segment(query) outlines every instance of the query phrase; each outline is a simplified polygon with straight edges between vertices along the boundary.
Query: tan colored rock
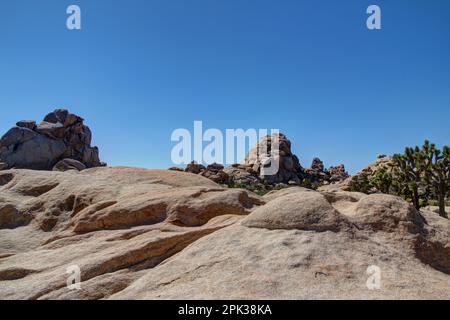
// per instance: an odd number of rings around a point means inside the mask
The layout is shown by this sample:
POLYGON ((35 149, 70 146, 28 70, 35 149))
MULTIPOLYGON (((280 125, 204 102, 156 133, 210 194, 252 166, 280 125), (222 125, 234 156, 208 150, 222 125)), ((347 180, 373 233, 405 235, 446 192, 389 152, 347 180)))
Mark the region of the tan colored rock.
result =
POLYGON ((359 223, 362 225, 369 226, 375 230, 392 231, 396 230, 399 227, 416 227, 423 223, 423 219, 413 207, 402 199, 391 195, 381 194, 374 194, 362 198, 358 203, 352 216, 355 223, 359 223))
POLYGON ((285 183, 293 182, 292 183, 300 184, 302 175, 302 169, 298 157, 292 153, 290 140, 283 134, 279 133, 280 134, 273 134, 262 138, 249 152, 244 161, 243 165, 252 169, 261 179, 270 184, 285 183), (276 174, 266 174, 264 168, 271 165, 273 166, 277 162, 279 169, 276 174))
POLYGON ((243 190, 222 188, 211 181, 198 175, 181 172, 127 168, 96 168, 82 171, 47 172, 24 170, 7 170, 0 175, 1 208, 0 215, 0 299, 29 299, 71 297, 98 299, 112 294, 137 277, 140 271, 152 268, 201 237, 240 220, 242 215, 249 213, 253 206, 263 203, 260 198, 243 190), (91 288, 77 294, 66 290, 66 268, 72 265, 78 265, 82 272, 82 280, 91 288), (106 282, 111 284, 111 288, 103 288, 106 282))
POLYGON ((450 222, 429 211, 417 212, 402 200, 396 197, 345 192, 318 192, 296 187, 271 192, 262 198, 244 190, 224 188, 199 175, 176 171, 151 170, 121 167, 113 168, 100 167, 81 171, 47 172, 24 170, 8 170, 0 172, 0 299, 349 299, 450 299, 450 222), (81 290, 70 290, 67 286, 67 267, 78 266, 81 272, 81 290), (366 285, 368 277, 367 268, 374 265, 381 269, 381 286, 379 290, 369 290, 366 285))
POLYGON ((345 223, 344 217, 340 215, 326 199, 324 196, 316 192, 307 192, 301 191, 276 198, 265 205, 257 209, 251 214, 243 220, 242 224, 248 227, 291 230, 292 229, 303 230, 326 231, 338 231, 342 224, 345 223))
POLYGON ((425 265, 414 257, 414 251, 400 242, 394 242, 390 239, 381 237, 368 241, 366 234, 303 231, 295 230, 273 230, 250 228, 234 225, 213 233, 199 240, 162 265, 147 273, 110 298, 117 299, 308 299, 449 299, 449 276, 425 265), (367 268, 374 265, 381 269, 381 286, 379 290, 369 290, 366 285, 368 279, 367 268))
POLYGON ((274 190, 267 193, 263 196, 263 199, 267 202, 271 201, 280 197, 293 194, 293 193, 308 192, 314 192, 313 190, 301 187, 294 186, 292 187, 286 188, 279 190, 274 190))

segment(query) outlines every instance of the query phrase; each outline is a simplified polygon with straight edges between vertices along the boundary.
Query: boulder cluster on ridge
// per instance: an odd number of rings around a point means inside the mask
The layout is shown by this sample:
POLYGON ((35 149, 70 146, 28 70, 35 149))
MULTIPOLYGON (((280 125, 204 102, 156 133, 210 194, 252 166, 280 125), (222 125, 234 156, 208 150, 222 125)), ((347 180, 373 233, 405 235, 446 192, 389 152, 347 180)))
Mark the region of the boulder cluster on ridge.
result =
POLYGON ((65 170, 74 169, 79 170, 106 165, 100 161, 98 147, 91 147, 92 133, 88 126, 84 125, 84 119, 64 109, 58 109, 46 115, 43 121, 37 125, 35 121, 27 120, 18 121, 15 127, 12 128, 3 135, 0 140, 0 170, 15 168, 20 169, 49 170, 65 170))
MULTIPOLYGON (((274 134, 262 138, 249 152, 242 163, 238 164, 234 164, 225 168, 223 165, 215 163, 207 166, 194 162, 188 164, 184 171, 204 176, 212 180, 217 183, 241 186, 284 185, 296 185, 301 186, 306 184, 310 186, 315 186, 324 185, 341 182, 350 177, 343 164, 326 169, 322 161, 318 158, 314 158, 310 168, 305 168, 300 164, 299 157, 294 154, 291 150, 291 141, 283 134, 274 134), (276 174, 268 174, 263 169, 271 164, 275 160, 279 168, 276 174), (273 141, 276 140, 277 145, 277 149, 273 150, 273 141)), ((174 166, 171 170, 184 170, 174 166)))

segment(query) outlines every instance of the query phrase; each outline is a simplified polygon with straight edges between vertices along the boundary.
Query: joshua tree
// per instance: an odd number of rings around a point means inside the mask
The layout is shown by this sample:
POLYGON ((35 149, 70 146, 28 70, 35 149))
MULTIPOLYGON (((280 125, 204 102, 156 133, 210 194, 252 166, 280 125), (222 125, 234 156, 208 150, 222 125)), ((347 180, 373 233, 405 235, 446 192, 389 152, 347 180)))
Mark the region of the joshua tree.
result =
POLYGON ((396 188, 401 195, 412 200, 414 206, 418 211, 420 208, 420 196, 419 189, 423 182, 424 172, 426 169, 425 153, 417 146, 414 148, 407 147, 405 150, 405 154, 395 154, 393 158, 394 163, 393 170, 394 177, 396 184, 396 188))
POLYGON ((425 156, 425 165, 426 169, 424 172, 424 177, 427 184, 432 187, 435 194, 438 200, 439 208, 439 215, 443 217, 448 217, 445 208, 446 204, 445 200, 450 188, 450 147, 445 145, 442 152, 436 148, 434 144, 430 144, 429 141, 425 141, 423 152, 425 156))
POLYGON ((439 214, 444 217, 448 217, 445 210, 446 204, 446 198, 450 196, 450 146, 444 146, 442 153, 435 145, 426 140, 420 149, 417 145, 415 148, 407 147, 404 154, 395 154, 393 158, 393 163, 381 168, 377 169, 369 178, 365 175, 354 178, 351 184, 351 190, 367 193, 374 189, 387 194, 393 194, 403 196, 406 200, 411 200, 415 208, 419 210, 421 206, 426 206, 431 197, 438 200, 439 208, 439 214))
POLYGON ((350 184, 350 191, 356 192, 369 193, 371 188, 371 186, 368 178, 367 175, 363 174, 364 175, 358 175, 352 178, 352 180, 350 184))
POLYGON ((371 177, 369 181, 370 181, 370 185, 375 188, 381 192, 386 194, 390 194, 391 192, 391 188, 393 184, 393 179, 392 174, 390 169, 385 166, 383 166, 374 172, 371 177))

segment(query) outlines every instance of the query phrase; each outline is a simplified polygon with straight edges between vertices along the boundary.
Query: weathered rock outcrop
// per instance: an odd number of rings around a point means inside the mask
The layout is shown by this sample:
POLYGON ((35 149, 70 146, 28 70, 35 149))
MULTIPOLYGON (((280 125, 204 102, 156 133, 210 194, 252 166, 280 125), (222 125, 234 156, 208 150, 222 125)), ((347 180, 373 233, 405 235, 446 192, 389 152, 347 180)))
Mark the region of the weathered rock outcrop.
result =
POLYGON ((336 186, 338 188, 345 191, 351 191, 353 183, 363 180, 369 180, 376 171, 382 168, 389 168, 392 164, 393 158, 389 156, 379 155, 376 160, 376 161, 364 168, 353 176, 349 177, 336 186))
MULTIPOLYGON (((224 172, 224 166, 220 164, 215 163, 211 164, 206 167, 205 166, 194 161, 187 165, 184 171, 189 173, 198 174, 203 176, 217 183, 222 184, 226 184, 229 182, 229 178, 228 174, 224 172)), ((180 171, 175 167, 168 169, 174 171, 180 171)))
POLYGON ((335 183, 343 181, 349 177, 349 175, 345 169, 345 166, 342 164, 335 167, 330 167, 329 169, 325 169, 323 162, 318 158, 314 158, 310 168, 305 169, 304 179, 308 179, 312 183, 316 185, 324 184, 335 183))
POLYGON ((216 163, 207 166, 205 170, 201 173, 201 175, 217 183, 222 184, 226 184, 228 183, 230 179, 228 174, 224 171, 224 166, 216 163))
MULTIPOLYGON (((318 158, 314 158, 310 168, 303 168, 300 163, 299 159, 291 150, 291 142, 285 135, 280 133, 267 136, 261 139, 256 146, 251 149, 242 164, 235 164, 226 168, 219 164, 213 164, 206 167, 204 165, 193 162, 187 165, 185 171, 196 174, 200 174, 218 183, 223 184, 249 186, 274 186, 279 184, 292 185, 300 185, 304 182, 308 182, 312 186, 341 182, 349 177, 343 164, 325 169, 323 162, 318 158), (267 168, 273 165, 279 169, 274 173, 267 168)), ((177 168, 171 168, 171 170, 180 170, 177 168)))
POLYGON ((330 176, 329 180, 331 183, 344 181, 346 179, 350 177, 350 176, 346 170, 344 164, 341 164, 337 166, 333 166, 328 169, 330 176))
POLYGON ((229 176, 229 180, 235 185, 257 185, 262 183, 261 179, 253 169, 244 165, 236 164, 224 169, 224 172, 229 176))
POLYGON ((187 165, 186 169, 184 171, 189 173, 198 174, 202 173, 205 169, 206 171, 206 167, 201 164, 196 163, 198 162, 192 161, 191 163, 187 165))
POLYGON ((81 171, 49 172, 26 170, 8 170, 0 172, 0 299, 349 299, 450 299, 450 221, 428 211, 418 212, 400 198, 386 195, 370 195, 348 192, 318 192, 297 187, 270 192, 262 198, 244 190, 224 188, 200 175, 177 171, 121 168, 92 168, 81 171), (377 266, 381 272, 381 288, 371 291, 366 287, 368 266, 377 266), (67 267, 77 266, 81 272, 81 290, 70 290, 67 286, 67 267))
POLYGON ((256 146, 251 149, 245 159, 243 164, 248 167, 251 167, 254 172, 261 178, 261 180, 270 184, 287 183, 296 184, 300 184, 302 177, 302 169, 298 157, 291 152, 291 142, 285 135, 280 133, 266 136, 261 139, 256 146), (274 165, 278 167, 278 171, 274 174, 269 174, 264 170, 269 166, 274 166, 274 165))
POLYGON ((97 147, 91 147, 92 134, 89 128, 83 124, 82 118, 63 109, 58 109, 46 116, 42 122, 38 126, 35 121, 26 120, 17 122, 17 125, 8 131, 0 140, 0 170, 12 168, 43 170, 51 170, 60 160, 69 159, 75 160, 81 163, 86 167, 96 167, 104 165, 99 158, 99 152, 97 147))

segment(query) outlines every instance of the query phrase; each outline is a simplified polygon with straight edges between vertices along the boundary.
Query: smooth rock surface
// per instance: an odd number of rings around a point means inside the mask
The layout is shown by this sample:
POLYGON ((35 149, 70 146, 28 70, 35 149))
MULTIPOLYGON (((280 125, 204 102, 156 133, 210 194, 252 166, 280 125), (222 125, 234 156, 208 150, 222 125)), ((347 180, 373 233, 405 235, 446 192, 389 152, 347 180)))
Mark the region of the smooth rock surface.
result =
POLYGON ((407 203, 397 197, 346 192, 318 192, 296 187, 271 192, 262 197, 240 189, 226 189, 199 175, 184 172, 118 167, 114 168, 98 167, 81 171, 49 172, 26 170, 8 170, 0 172, 0 299, 446 299, 450 299, 450 222, 429 211, 417 212, 407 203), (81 290, 70 290, 67 286, 67 267, 79 266, 81 273, 81 290), (381 269, 381 285, 379 290, 369 290, 366 285, 370 265, 381 269))

